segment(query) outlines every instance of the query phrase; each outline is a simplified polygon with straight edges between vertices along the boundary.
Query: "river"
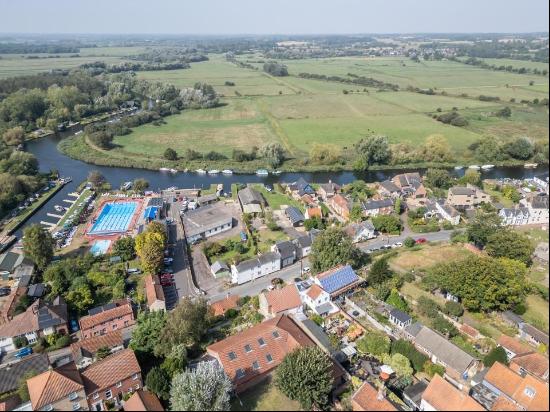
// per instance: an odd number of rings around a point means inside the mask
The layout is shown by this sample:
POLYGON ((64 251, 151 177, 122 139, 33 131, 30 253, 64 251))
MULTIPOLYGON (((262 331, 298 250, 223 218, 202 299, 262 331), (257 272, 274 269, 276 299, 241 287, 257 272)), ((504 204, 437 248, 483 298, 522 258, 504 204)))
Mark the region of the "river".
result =
MULTIPOLYGON (((72 182, 68 184, 53 197, 47 204, 28 220, 27 224, 53 220, 46 215, 54 212, 53 206, 57 204, 63 205, 62 200, 67 198, 67 194, 74 191, 87 177, 90 170, 98 170, 114 188, 118 188, 122 183, 139 178, 144 178, 149 181, 151 190, 156 190, 174 186, 182 188, 193 188, 208 187, 212 184, 224 183, 225 191, 229 191, 231 183, 253 183, 257 182, 272 184, 279 182, 293 182, 302 176, 307 182, 318 183, 332 181, 339 184, 346 184, 358 179, 362 179, 368 182, 380 181, 391 178, 396 174, 411 171, 424 172, 418 169, 404 170, 390 170, 359 172, 338 172, 282 173, 277 176, 271 175, 263 177, 254 174, 216 175, 215 176, 181 172, 174 174, 148 170, 117 167, 111 167, 91 165, 68 157, 57 150, 57 145, 62 137, 48 136, 31 141, 26 143, 26 150, 35 155, 39 159, 41 172, 46 172, 53 169, 57 169, 61 176, 72 177, 72 182)), ((505 167, 493 169, 483 173, 483 178, 523 178, 530 177, 545 172, 547 167, 540 167, 536 169, 525 169, 521 167, 505 167)), ((451 170, 454 175, 462 175, 465 170, 459 171, 451 170)), ((21 230, 16 235, 20 238, 21 230)))

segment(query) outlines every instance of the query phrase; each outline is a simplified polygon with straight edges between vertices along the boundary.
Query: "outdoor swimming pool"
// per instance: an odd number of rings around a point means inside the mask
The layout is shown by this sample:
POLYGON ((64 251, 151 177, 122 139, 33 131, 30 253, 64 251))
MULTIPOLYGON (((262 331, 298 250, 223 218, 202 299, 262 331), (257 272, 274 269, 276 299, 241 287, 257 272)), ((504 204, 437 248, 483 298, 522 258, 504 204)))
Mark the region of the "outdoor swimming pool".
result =
POLYGON ((138 202, 118 202, 116 203, 106 203, 103 208, 92 227, 88 233, 90 235, 100 235, 120 233, 127 231, 138 205, 138 202))
POLYGON ((102 255, 106 253, 112 241, 108 240, 97 240, 92 246, 90 250, 90 254, 91 253, 95 256, 102 255))

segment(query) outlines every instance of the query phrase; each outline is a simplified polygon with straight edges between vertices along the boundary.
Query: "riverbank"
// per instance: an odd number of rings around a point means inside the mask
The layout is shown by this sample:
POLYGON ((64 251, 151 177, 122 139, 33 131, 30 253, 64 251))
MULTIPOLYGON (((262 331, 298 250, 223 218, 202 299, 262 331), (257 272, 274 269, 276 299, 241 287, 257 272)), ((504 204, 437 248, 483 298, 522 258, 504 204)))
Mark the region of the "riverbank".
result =
MULTIPOLYGON (((261 159, 247 162, 239 162, 229 159, 214 161, 199 160, 195 161, 186 161, 182 159, 174 161, 125 152, 120 149, 105 150, 96 147, 86 141, 84 135, 69 137, 59 142, 58 147, 59 151, 69 157, 90 164, 101 166, 131 168, 157 171, 161 168, 168 168, 180 171, 193 171, 199 169, 209 170, 214 169, 231 169, 237 174, 250 174, 259 169, 271 169, 267 163, 261 159)), ((305 161, 300 159, 293 159, 285 161, 277 170, 287 173, 338 172, 354 172, 351 162, 334 165, 319 165, 309 164, 305 161)), ((456 166, 467 166, 476 163, 476 160, 463 160, 463 162, 435 163, 416 163, 393 165, 381 165, 371 166, 368 170, 375 171, 400 170, 438 168, 450 169, 456 166)), ((518 167, 523 166, 525 161, 509 160, 502 162, 495 162, 496 167, 518 167)))

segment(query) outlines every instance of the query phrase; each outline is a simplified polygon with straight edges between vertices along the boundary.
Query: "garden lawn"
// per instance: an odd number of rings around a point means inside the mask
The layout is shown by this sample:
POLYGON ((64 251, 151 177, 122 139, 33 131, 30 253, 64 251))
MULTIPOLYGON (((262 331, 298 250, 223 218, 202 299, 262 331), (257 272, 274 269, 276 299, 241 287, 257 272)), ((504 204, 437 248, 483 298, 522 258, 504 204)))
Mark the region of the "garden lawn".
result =
POLYGON ((541 297, 537 295, 529 295, 526 300, 527 306, 527 311, 522 315, 525 320, 529 323, 538 328, 548 333, 549 329, 549 303, 541 297))
POLYGON ((390 258, 389 262, 392 268, 400 272, 406 272, 412 269, 421 270, 429 268, 439 263, 449 262, 458 259, 470 256, 471 252, 459 245, 449 244, 442 244, 438 245, 423 245, 420 250, 408 250, 404 248, 399 249, 397 256, 390 258))
POLYGON ((263 185, 253 185, 253 188, 261 193, 271 209, 275 210, 280 209, 284 205, 293 206, 303 211, 304 209, 303 205, 299 202, 284 194, 278 192, 274 189, 270 192, 267 191, 263 185))
POLYGON ((231 410, 238 411, 296 411, 301 410, 298 402, 290 400, 278 390, 272 382, 267 380, 240 394, 232 401, 231 410))

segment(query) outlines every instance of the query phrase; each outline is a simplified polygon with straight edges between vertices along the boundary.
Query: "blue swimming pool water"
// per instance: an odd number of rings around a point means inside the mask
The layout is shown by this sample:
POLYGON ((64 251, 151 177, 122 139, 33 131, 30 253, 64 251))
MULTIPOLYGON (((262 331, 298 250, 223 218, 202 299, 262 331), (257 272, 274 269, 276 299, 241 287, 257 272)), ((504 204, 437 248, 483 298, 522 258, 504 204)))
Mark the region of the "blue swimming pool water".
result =
POLYGON ((97 240, 92 246, 90 250, 90 251, 94 256, 101 255, 105 254, 107 251, 110 245, 111 241, 109 240, 97 240))
POLYGON ((102 234, 121 233, 127 231, 133 216, 137 207, 137 202, 120 202, 116 203, 106 203, 103 208, 100 214, 97 218, 91 229, 88 233, 94 235, 102 234))

